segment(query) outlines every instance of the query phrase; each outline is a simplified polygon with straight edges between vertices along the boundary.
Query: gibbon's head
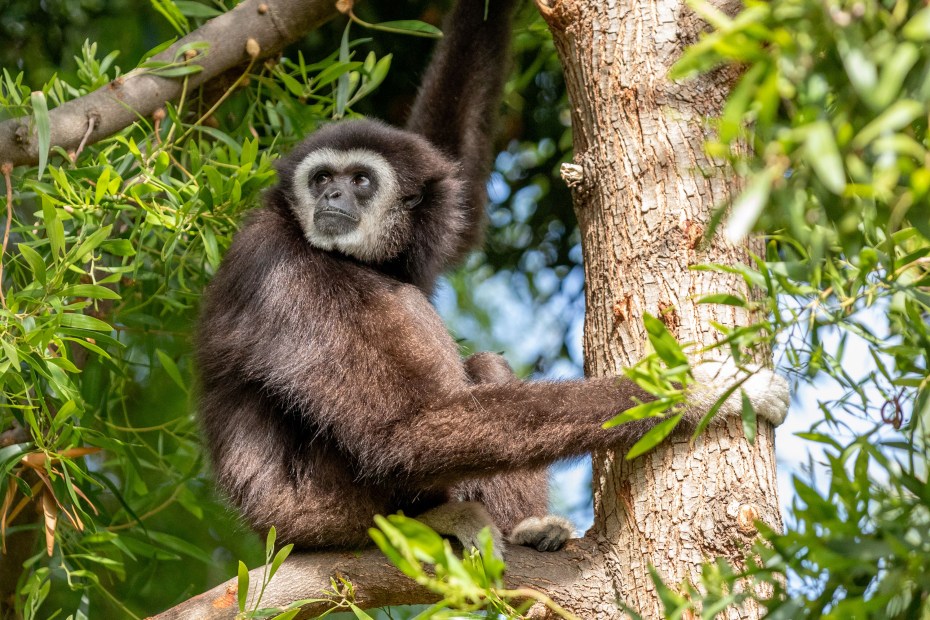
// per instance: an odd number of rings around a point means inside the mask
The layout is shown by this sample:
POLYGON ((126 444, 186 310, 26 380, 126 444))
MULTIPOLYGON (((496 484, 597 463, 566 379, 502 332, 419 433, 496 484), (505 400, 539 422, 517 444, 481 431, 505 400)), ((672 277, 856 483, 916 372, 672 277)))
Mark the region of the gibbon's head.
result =
POLYGON ((319 249, 339 252, 369 263, 384 263, 427 246, 430 252, 453 254, 457 237, 464 225, 460 215, 464 198, 463 184, 457 176, 457 166, 419 135, 370 120, 354 120, 331 124, 315 132, 278 163, 279 185, 308 242, 319 249))

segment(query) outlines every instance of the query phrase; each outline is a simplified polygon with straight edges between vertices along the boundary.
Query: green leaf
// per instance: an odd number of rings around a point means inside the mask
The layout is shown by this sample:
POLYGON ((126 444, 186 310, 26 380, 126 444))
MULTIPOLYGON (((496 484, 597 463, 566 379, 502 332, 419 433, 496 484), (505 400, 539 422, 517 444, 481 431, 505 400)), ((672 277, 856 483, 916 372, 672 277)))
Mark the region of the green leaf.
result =
POLYGON ((99 204, 105 195, 107 191, 111 173, 111 168, 106 165, 96 181, 94 197, 94 201, 99 204))
POLYGON ((112 330, 112 326, 103 321, 93 317, 78 313, 68 313, 60 315, 60 324, 65 327, 70 327, 90 330, 110 333, 112 330))
POLYGON ((215 234, 211 228, 203 228, 200 232, 204 244, 204 248, 208 263, 215 269, 220 265, 220 254, 215 234))
POLYGON ((645 312, 643 317, 643 321, 649 340, 658 356, 670 367, 688 364, 688 360, 680 346, 661 320, 645 312))
POLYGON ((191 0, 174 0, 174 3, 181 14, 187 17, 209 19, 217 16, 223 14, 223 12, 199 2, 191 0))
POLYGON ((240 612, 245 612, 249 586, 249 572, 245 564, 240 560, 238 563, 237 597, 238 601, 238 607, 240 612))
POLYGON ((51 245, 53 258, 58 258, 62 254, 65 242, 63 225, 58 216, 56 208, 50 201, 43 198, 42 205, 43 218, 45 225, 46 234, 51 245))
POLYGON ((197 560, 208 566, 212 565, 213 561, 210 555, 197 546, 181 538, 163 532, 149 531, 148 534, 151 539, 162 546, 197 560))
POLYGON ((167 49, 177 40, 177 37, 173 37, 152 48, 143 54, 139 62, 140 66, 147 60, 167 49))
POLYGON ((161 77, 172 78, 181 77, 198 73, 203 71, 203 66, 196 64, 186 64, 182 65, 176 65, 172 66, 149 68, 148 72, 161 77))
POLYGON ((289 555, 294 548, 294 544, 288 544, 281 548, 277 553, 271 563, 268 580, 270 580, 289 555))
POLYGON ((61 290, 59 294, 63 297, 82 297, 94 299, 106 299, 117 300, 121 299, 120 295, 111 289, 103 286, 88 284, 80 284, 67 287, 61 290))
POLYGON ((677 414, 659 423, 651 429, 638 441, 632 446, 626 456, 626 460, 631 460, 651 450, 661 442, 675 429, 682 417, 682 414, 677 414))
POLYGON ((884 108, 900 97, 902 85, 908 74, 920 56, 917 46, 908 42, 903 42, 897 46, 892 54, 883 65, 879 81, 874 94, 875 105, 879 108, 884 108))
MULTIPOLYGON (((339 74, 336 90, 335 99, 335 103, 334 118, 343 118, 349 97, 349 74, 347 71, 339 74)), ((352 21, 347 22, 342 36, 339 53, 339 59, 342 64, 348 64, 350 60, 349 43, 348 37, 352 21)), ((319 83, 326 83, 320 79, 319 83)))
POLYGON ((763 171, 755 173, 748 186, 734 202, 725 229, 727 239, 734 243, 739 243, 746 237, 753 228, 768 200, 774 180, 778 172, 772 168, 768 168, 763 171))
POLYGON ((925 114, 924 106, 919 102, 909 99, 902 99, 894 103, 874 120, 865 126, 855 137, 852 142, 852 146, 856 148, 863 148, 869 145, 873 140, 881 135, 899 130, 909 125, 915 120, 925 114))
POLYGON ((428 23, 417 20, 397 20, 378 23, 371 25, 373 29, 391 32, 406 34, 431 38, 440 38, 443 36, 442 31, 428 23))
POLYGON ((906 23, 902 30, 902 34, 909 40, 920 42, 930 40, 930 6, 920 10, 906 23))
POLYGON ((757 416, 749 397, 744 390, 740 390, 742 402, 742 425, 744 434, 751 446, 753 445, 756 437, 757 429, 757 416))
POLYGON ((110 254, 117 256, 131 256, 135 255, 136 251, 131 242, 127 239, 110 239, 100 243, 100 249, 110 254))
POLYGON ((36 128, 38 144, 38 158, 39 156, 37 178, 41 180, 46 166, 51 144, 50 135, 51 127, 48 109, 45 94, 41 91, 33 91, 30 96, 30 99, 33 112, 33 119, 36 128))
POLYGON ((155 351, 162 367, 169 376, 180 388, 186 392, 187 388, 179 370, 173 359, 160 349, 156 349, 155 351))
POLYGON ((313 84, 314 88, 318 88, 332 82, 344 74, 358 69, 363 63, 358 61, 352 61, 350 62, 341 62, 335 63, 319 73, 313 80, 313 84))
POLYGON ((611 428, 627 422, 653 417, 661 417, 676 402, 666 399, 658 399, 656 400, 647 402, 631 407, 603 424, 603 429, 611 428))
POLYGON ((835 194, 841 195, 846 188, 846 176, 841 156, 831 127, 827 121, 818 121, 808 126, 805 144, 806 158, 808 163, 813 169, 825 187, 835 194))
POLYGON ((352 98, 352 103, 359 100, 374 90, 382 83, 386 76, 390 67, 392 56, 393 55, 389 54, 377 61, 373 68, 369 73, 366 79, 356 93, 352 98))
POLYGON ((373 620, 371 616, 366 613, 358 607, 353 603, 349 603, 350 608, 358 619, 363 620, 373 620))
POLYGON ((96 230, 89 236, 78 246, 73 250, 74 262, 79 263, 83 261, 89 253, 93 251, 107 239, 112 228, 112 225, 108 225, 96 230))
POLYGON ((703 296, 696 303, 703 304, 718 304, 739 307, 747 307, 747 303, 745 299, 731 294, 714 294, 703 296))
POLYGON ((173 0, 151 0, 151 4, 155 10, 162 14, 177 32, 181 35, 185 35, 189 28, 188 20, 180 11, 173 0))
POLYGON ((28 264, 36 280, 42 284, 46 284, 46 266, 44 260, 41 255, 28 245, 21 243, 16 245, 21 254, 28 264))

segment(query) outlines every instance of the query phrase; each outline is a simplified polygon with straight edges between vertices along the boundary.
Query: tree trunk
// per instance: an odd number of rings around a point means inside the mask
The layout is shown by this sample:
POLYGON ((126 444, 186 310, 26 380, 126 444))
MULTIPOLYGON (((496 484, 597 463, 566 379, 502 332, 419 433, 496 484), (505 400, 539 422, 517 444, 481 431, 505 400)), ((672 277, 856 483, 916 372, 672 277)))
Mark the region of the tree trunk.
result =
MULTIPOLYGON (((748 247, 731 245, 716 237, 709 247, 698 247, 713 207, 725 202, 738 187, 732 171, 704 154, 705 118, 717 114, 735 75, 725 71, 697 80, 674 84, 665 77, 684 47, 695 40, 703 24, 681 0, 646 2, 604 0, 539 0, 562 62, 572 109, 575 164, 566 170, 581 230, 587 286, 585 336, 586 372, 592 376, 616 375, 647 353, 642 317, 645 312, 661 317, 680 342, 706 346, 721 337, 711 326, 712 320, 730 326, 747 323, 747 313, 729 306, 696 304, 696 300, 709 293, 747 293, 740 277, 688 270, 688 266, 707 262, 733 264, 749 261, 748 247)), ((757 534, 752 522, 759 518, 778 530, 781 526, 776 484, 772 426, 760 422, 755 446, 744 439, 738 419, 713 424, 692 446, 687 435, 677 434, 650 453, 631 462, 611 451, 594 454, 595 524, 587 536, 596 547, 604 577, 598 588, 569 591, 557 599, 585 618, 617 617, 616 601, 627 604, 646 618, 661 617, 661 608, 647 570, 652 564, 670 587, 699 582, 701 562, 720 556, 737 560, 757 534)), ((728 610, 728 618, 758 618, 757 609, 728 610)), ((755 241, 753 251, 761 254, 761 242, 755 241)))

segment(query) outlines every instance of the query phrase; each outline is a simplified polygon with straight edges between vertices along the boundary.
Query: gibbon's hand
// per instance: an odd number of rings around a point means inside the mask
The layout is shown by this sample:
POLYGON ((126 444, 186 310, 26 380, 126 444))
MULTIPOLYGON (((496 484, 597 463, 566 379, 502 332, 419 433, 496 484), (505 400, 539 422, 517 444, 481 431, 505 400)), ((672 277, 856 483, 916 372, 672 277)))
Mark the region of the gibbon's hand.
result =
POLYGON ((693 387, 689 396, 689 402, 692 408, 705 412, 711 407, 734 385, 740 384, 726 400, 719 410, 725 415, 741 416, 742 407, 741 390, 747 394, 754 410, 758 416, 776 426, 780 425, 785 419, 790 401, 789 385, 786 380, 769 369, 750 364, 740 369, 733 361, 704 360, 695 362, 692 366, 692 373, 698 385, 693 387))

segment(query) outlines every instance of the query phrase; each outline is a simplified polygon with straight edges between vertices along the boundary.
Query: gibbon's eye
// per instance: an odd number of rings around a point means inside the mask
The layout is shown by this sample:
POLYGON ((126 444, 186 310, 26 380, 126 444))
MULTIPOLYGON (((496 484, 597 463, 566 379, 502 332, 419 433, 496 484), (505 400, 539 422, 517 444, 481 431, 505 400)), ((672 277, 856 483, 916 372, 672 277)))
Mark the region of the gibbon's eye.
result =
POLYGON ((313 178, 313 182, 318 185, 321 185, 329 182, 332 178, 331 174, 327 172, 323 171, 316 174, 313 178))
POLYGON ((352 182, 355 186, 364 188, 370 186, 370 179, 367 174, 359 173, 352 177, 352 182))

